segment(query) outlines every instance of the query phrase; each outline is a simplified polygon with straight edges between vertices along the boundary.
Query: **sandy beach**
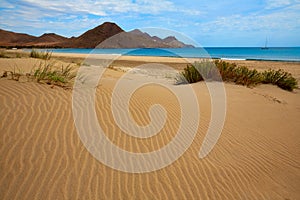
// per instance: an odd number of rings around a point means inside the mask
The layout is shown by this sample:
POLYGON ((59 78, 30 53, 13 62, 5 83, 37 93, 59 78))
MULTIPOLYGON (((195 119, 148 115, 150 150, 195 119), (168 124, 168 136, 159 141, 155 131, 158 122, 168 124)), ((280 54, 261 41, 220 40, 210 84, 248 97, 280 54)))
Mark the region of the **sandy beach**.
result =
MULTIPOLYGON (((226 118, 222 134, 214 148, 206 158, 200 160, 198 153, 209 125, 211 114, 211 102, 209 93, 204 81, 190 85, 196 93, 199 108, 200 118, 197 133, 191 145, 181 157, 169 166, 149 173, 126 173, 108 167, 92 156, 83 144, 77 132, 72 111, 72 90, 34 82, 9 80, 1 77, 0 82, 0 138, 0 199, 199 199, 300 199, 300 122, 300 90, 286 91, 272 85, 260 85, 250 88, 225 82, 226 96, 226 118)), ((147 125, 151 120, 148 111, 153 104, 161 104, 168 114, 164 128, 156 135, 145 140, 127 135, 116 125, 111 109, 112 93, 117 82, 126 70, 118 70, 145 64, 157 63, 170 66, 177 70, 182 70, 188 63, 196 61, 179 58, 145 57, 122 56, 112 64, 115 69, 106 69, 96 89, 95 108, 98 120, 106 135, 116 146, 131 152, 142 153, 154 151, 163 147, 175 136, 181 116, 179 103, 174 94, 163 87, 153 84, 145 86, 135 92, 130 100, 129 110, 133 119, 141 126, 147 125)), ((280 68, 290 72, 300 83, 300 62, 228 61, 259 70, 280 68)), ((26 58, 0 58, 0 75, 5 70, 19 69, 24 73, 29 72, 42 59, 26 58)), ((77 70, 87 55, 70 54, 54 54, 52 59, 58 66, 71 64, 77 70)), ((147 74, 132 73, 127 81, 135 81, 147 78, 147 74)), ((155 79, 166 79, 171 85, 173 76, 163 75, 155 79)), ((180 87, 190 87, 184 84, 180 87)))

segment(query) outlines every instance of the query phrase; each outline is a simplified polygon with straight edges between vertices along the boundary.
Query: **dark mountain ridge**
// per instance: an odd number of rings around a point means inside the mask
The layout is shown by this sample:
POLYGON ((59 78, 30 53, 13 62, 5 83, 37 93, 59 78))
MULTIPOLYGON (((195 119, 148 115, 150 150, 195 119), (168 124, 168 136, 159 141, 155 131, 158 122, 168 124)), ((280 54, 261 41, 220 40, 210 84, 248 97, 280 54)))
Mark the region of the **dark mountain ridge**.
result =
POLYGON ((68 38, 58 35, 54 33, 46 33, 38 37, 37 37, 22 33, 17 33, 0 29, 0 46, 9 48, 16 47, 24 47, 47 48, 172 48, 193 47, 177 40, 174 36, 170 36, 166 38, 162 39, 156 36, 151 36, 147 33, 142 32, 138 29, 128 32, 126 32, 115 23, 106 22, 92 29, 87 31, 78 37, 74 37, 68 38))

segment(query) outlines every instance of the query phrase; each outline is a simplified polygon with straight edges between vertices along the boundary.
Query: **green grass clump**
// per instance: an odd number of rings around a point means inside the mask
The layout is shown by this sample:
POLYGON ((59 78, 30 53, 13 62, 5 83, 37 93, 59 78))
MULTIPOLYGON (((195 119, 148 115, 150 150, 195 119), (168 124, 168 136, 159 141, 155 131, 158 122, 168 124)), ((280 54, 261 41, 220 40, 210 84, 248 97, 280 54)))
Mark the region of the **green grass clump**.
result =
POLYGON ((56 67, 54 63, 49 63, 47 61, 43 62, 40 62, 38 66, 36 66, 32 69, 30 73, 23 74, 25 73, 19 68, 14 67, 13 70, 9 71, 4 71, 1 77, 0 78, 5 78, 17 81, 21 80, 20 78, 22 77, 22 80, 32 81, 35 81, 39 83, 46 83, 46 84, 59 86, 64 88, 68 88, 72 87, 72 82, 76 75, 77 74, 73 73, 73 69, 70 65, 66 66, 66 67, 62 65, 61 68, 56 67))
POLYGON ((30 57, 35 58, 43 59, 45 60, 49 60, 51 58, 52 54, 51 52, 47 51, 44 52, 38 51, 34 49, 30 52, 30 57))
POLYGON ((185 69, 184 67, 184 71, 179 74, 182 76, 179 76, 177 82, 180 83, 193 83, 197 82, 202 81, 204 80, 200 73, 199 73, 195 67, 196 66, 190 65, 188 65, 185 69))
POLYGON ((233 82, 240 85, 252 86, 261 83, 262 79, 262 76, 260 72, 259 72, 255 69, 250 69, 246 67, 243 66, 239 67, 235 64, 234 63, 230 63, 223 61, 216 60, 214 63, 215 63, 215 65, 219 71, 223 80, 224 81, 229 82, 233 82))
POLYGON ((291 74, 280 69, 276 71, 277 70, 273 70, 269 69, 268 71, 264 71, 262 74, 264 78, 263 79, 263 83, 267 84, 271 84, 276 85, 284 90, 293 91, 293 89, 297 88, 298 84, 297 81, 291 74))
POLYGON ((276 85, 281 88, 285 90, 292 91, 296 88, 298 84, 296 79, 289 73, 282 70, 270 70, 262 72, 259 72, 255 69, 250 69, 246 67, 242 66, 237 66, 236 64, 218 60, 214 62, 208 61, 200 62, 196 62, 192 65, 188 65, 180 74, 180 75, 177 79, 177 83, 193 83, 205 80, 207 80, 233 82, 240 85, 244 85, 250 87, 259 84, 271 84, 276 85))
POLYGON ((262 80, 262 78, 261 73, 260 73, 256 70, 255 69, 251 70, 245 67, 238 67, 234 69, 235 79, 232 81, 237 84, 242 85, 250 86, 259 84, 262 80))
POLYGON ((206 61, 202 61, 204 62, 196 62, 192 65, 187 65, 186 69, 185 67, 184 69, 177 78, 177 82, 180 83, 193 83, 205 80, 207 81, 210 80, 217 80, 218 78, 218 73, 212 62, 206 61))
POLYGON ((237 67, 237 65, 236 64, 232 64, 230 63, 217 60, 213 63, 215 63, 215 65, 219 71, 221 76, 223 80, 235 82, 233 81, 236 79, 236 75, 235 70, 237 67))
POLYGON ((62 86, 70 82, 75 76, 74 72, 73 74, 72 71, 72 67, 69 65, 65 67, 63 65, 60 70, 55 69, 54 64, 52 63, 40 63, 40 65, 33 70, 33 74, 32 72, 31 74, 36 81, 39 82, 45 82, 48 84, 57 84, 62 86))

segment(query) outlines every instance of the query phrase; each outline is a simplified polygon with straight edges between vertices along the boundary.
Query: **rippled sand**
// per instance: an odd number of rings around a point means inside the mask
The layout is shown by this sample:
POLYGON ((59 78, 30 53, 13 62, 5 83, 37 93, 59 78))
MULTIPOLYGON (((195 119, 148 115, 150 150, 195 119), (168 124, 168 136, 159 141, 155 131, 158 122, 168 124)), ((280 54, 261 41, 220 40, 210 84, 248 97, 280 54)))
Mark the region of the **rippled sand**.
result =
MULTIPOLYGON (((142 174, 134 174, 117 171, 102 164, 89 153, 81 141, 75 127, 72 110, 72 91, 32 82, 18 82, 0 78, 0 199, 300 199, 300 122, 300 91, 288 92, 271 85, 261 85, 253 89, 225 83, 227 99, 227 112, 225 124, 221 137, 211 153, 203 159, 199 159, 198 154, 210 121, 211 103, 205 83, 197 83, 192 86, 197 95, 200 109, 194 111, 200 113, 200 122, 196 137, 188 150, 173 164, 160 170, 142 174)), ((112 92, 117 81, 125 72, 108 69, 96 89, 96 111, 99 123, 110 140, 116 145, 128 151, 142 153, 156 150, 164 146, 175 136, 180 119, 179 103, 174 94, 162 87, 151 84, 140 89, 132 96, 129 109, 133 119, 141 126, 150 123, 148 111, 152 104, 161 104, 168 113, 165 126, 156 136, 146 139, 135 138, 125 134, 116 126, 110 107, 112 92)), ((0 71, 13 66, 22 66, 24 71, 29 71, 38 60, 26 58, 20 59, 0 59, 0 71)), ((140 78, 145 75, 133 74, 130 81, 136 81, 134 77, 140 78)), ((297 75, 299 69, 291 68, 291 72, 297 75)), ((288 71, 290 66, 282 64, 288 71)))

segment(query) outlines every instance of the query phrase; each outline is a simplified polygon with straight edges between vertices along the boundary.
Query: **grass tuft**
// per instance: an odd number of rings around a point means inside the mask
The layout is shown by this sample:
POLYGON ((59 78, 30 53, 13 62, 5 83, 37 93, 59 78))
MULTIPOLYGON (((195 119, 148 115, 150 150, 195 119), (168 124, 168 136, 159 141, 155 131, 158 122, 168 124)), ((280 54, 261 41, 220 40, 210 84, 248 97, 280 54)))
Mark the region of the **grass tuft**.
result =
POLYGON ((30 57, 35 58, 43 59, 45 60, 49 60, 51 58, 52 54, 52 52, 46 51, 45 52, 34 50, 36 49, 32 49, 32 51, 30 53, 30 57))
POLYGON ((53 62, 49 64, 46 60, 45 62, 40 62, 38 66, 35 66, 31 72, 24 75, 20 69, 19 68, 17 72, 15 68, 13 70, 9 71, 4 71, 2 76, 0 77, 2 78, 6 78, 14 80, 19 81, 20 77, 27 77, 27 81, 35 81, 39 83, 45 83, 47 84, 60 86, 66 88, 72 87, 71 86, 72 80, 76 77, 75 73, 73 73, 73 69, 70 65, 66 66, 66 67, 62 65, 60 69, 59 69, 55 66, 53 62))
POLYGON ((207 80, 233 82, 240 85, 244 85, 249 87, 254 86, 258 84, 271 84, 276 85, 281 88, 285 90, 292 91, 297 88, 298 84, 296 79, 289 73, 282 70, 270 70, 262 72, 259 72, 255 69, 250 69, 246 67, 242 66, 240 67, 233 63, 229 63, 224 61, 217 60, 214 62, 208 61, 200 62, 196 62, 192 65, 188 65, 180 74, 177 78, 177 83, 193 83, 205 80, 207 80))
POLYGON ((208 61, 205 61, 201 62, 196 62, 192 65, 187 65, 183 72, 182 71, 178 77, 176 77, 178 83, 193 83, 205 80, 207 81, 212 80, 216 80, 220 79, 219 73, 214 66, 214 65, 212 62, 208 61))
POLYGON ((276 71, 276 70, 269 69, 268 71, 264 71, 262 74, 264 78, 263 81, 263 83, 267 84, 271 84, 276 85, 281 88, 285 90, 292 91, 298 87, 298 85, 297 81, 291 74, 280 69, 276 71))
POLYGON ((55 68, 53 63, 49 63, 45 62, 46 63, 40 63, 33 71, 33 73, 31 73, 34 79, 38 82, 44 82, 48 84, 52 84, 59 85, 63 86, 70 82, 75 76, 75 74, 71 71, 73 70, 71 66, 69 65, 65 67, 63 66, 61 66, 60 70, 56 69, 55 68))

